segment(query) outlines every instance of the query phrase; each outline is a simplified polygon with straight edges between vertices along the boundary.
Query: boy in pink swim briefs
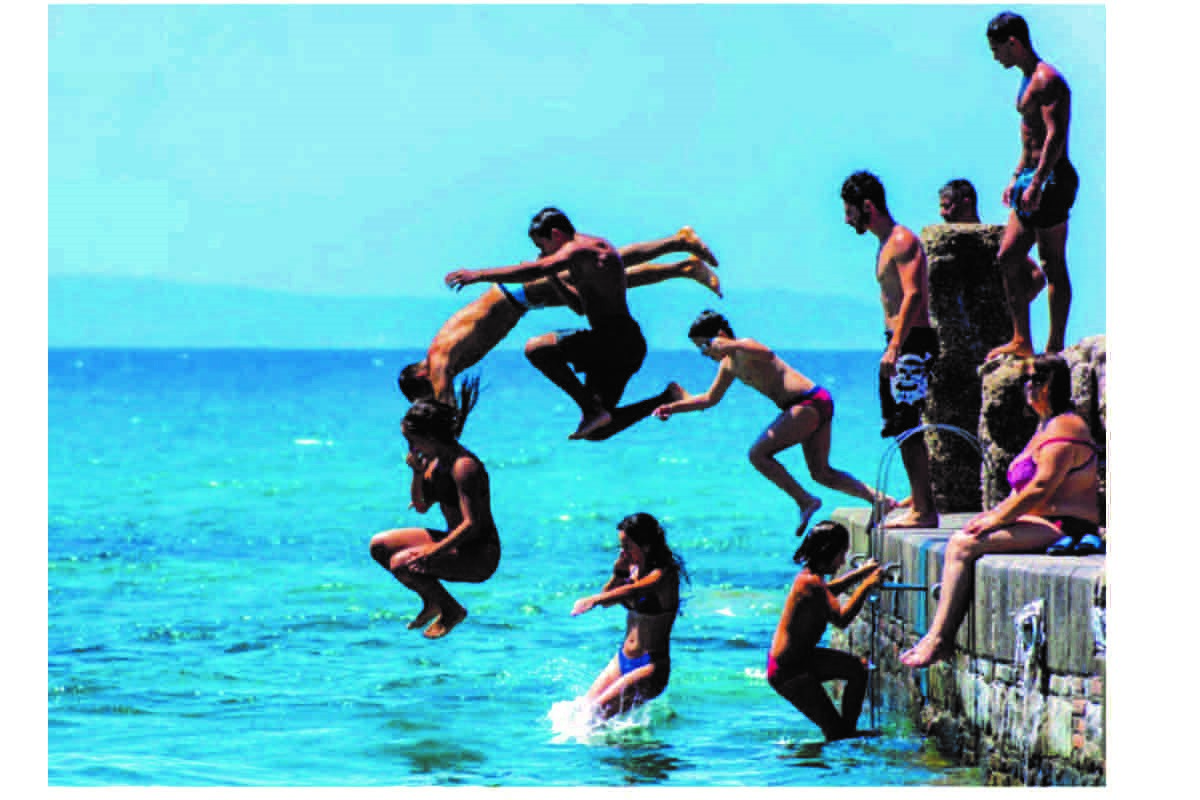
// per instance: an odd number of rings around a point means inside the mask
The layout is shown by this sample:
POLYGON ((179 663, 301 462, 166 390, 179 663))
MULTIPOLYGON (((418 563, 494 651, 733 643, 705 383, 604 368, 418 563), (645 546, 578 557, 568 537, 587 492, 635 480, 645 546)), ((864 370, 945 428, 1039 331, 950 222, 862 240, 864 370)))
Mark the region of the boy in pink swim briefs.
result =
POLYGON ((776 458, 777 454, 797 444, 801 444, 810 475, 818 484, 884 507, 884 514, 896 506, 896 500, 875 491, 848 473, 832 467, 829 462, 834 404, 830 393, 790 366, 769 348, 753 339, 735 338, 726 317, 707 309, 692 324, 688 335, 702 354, 718 362, 718 372, 710 388, 700 395, 685 395, 682 399, 659 406, 653 414, 664 421, 674 414, 702 410, 715 406, 736 378, 762 393, 780 409, 780 413, 758 438, 749 452, 750 462, 759 472, 791 497, 800 508, 801 518, 795 534, 803 534, 811 517, 822 506, 822 501, 802 488, 776 458))

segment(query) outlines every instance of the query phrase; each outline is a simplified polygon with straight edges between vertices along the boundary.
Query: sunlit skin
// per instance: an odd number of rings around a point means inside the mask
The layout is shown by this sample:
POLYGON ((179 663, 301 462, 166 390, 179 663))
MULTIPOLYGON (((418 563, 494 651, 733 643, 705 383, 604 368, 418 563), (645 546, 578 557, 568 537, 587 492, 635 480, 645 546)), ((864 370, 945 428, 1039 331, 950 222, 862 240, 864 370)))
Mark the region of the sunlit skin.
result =
MULTIPOLYGON (((1013 331, 1011 341, 990 351, 987 359, 1004 356, 1029 357, 1034 353, 1030 328, 1029 305, 1045 284, 1051 321, 1045 351, 1053 353, 1063 350, 1072 292, 1066 262, 1067 220, 1050 228, 1035 228, 1018 216, 1014 208, 1009 215, 998 258, 1002 266, 1013 331), (1038 275, 1028 269, 1028 253, 1036 242, 1041 265, 1038 275)), ((1020 117, 1021 155, 1001 198, 1006 206, 1014 207, 1013 194, 1017 174, 1026 169, 1034 169, 1033 178, 1020 197, 1020 207, 1032 213, 1040 207, 1043 185, 1060 160, 1068 158, 1068 133, 1070 118, 1071 92, 1062 74, 1054 67, 1040 58, 1034 49, 1013 37, 996 41, 989 37, 988 44, 995 61, 1006 69, 1018 68, 1029 82, 1015 104, 1020 117)))
MULTIPOLYGON (((919 239, 910 229, 895 222, 886 208, 878 208, 870 198, 857 205, 843 200, 845 222, 860 236, 870 231, 880 242, 875 265, 875 275, 879 286, 886 330, 892 331, 893 335, 880 360, 881 375, 894 376, 902 345, 913 328, 932 328, 929 312, 927 260, 919 239)), ((885 526, 897 528, 916 528, 937 527, 938 521, 929 470, 928 451, 922 436, 911 436, 901 446, 901 456, 909 478, 911 491, 911 508, 898 518, 886 520, 885 526)))
POLYGON ((594 706, 601 718, 607 718, 654 698, 665 690, 669 679, 669 643, 679 604, 679 572, 658 568, 647 570, 646 553, 625 531, 618 531, 620 551, 613 567, 613 572, 600 593, 579 599, 572 608, 571 615, 578 616, 595 608, 623 604, 627 606, 627 627, 621 650, 627 658, 635 659, 646 653, 661 654, 659 658, 622 675, 618 658, 614 657, 595 680, 586 695, 586 699, 594 706), (664 613, 643 615, 633 609, 633 599, 649 593, 656 594, 664 613))
MULTIPOLYGON (((975 204, 965 197, 957 197, 953 191, 946 190, 939 194, 939 213, 945 223, 981 223, 975 204)), ((1044 287, 1046 282, 1044 274, 1038 264, 1026 256, 1023 269, 1024 283, 1026 290, 1026 305, 1032 302, 1044 287)))
POLYGON ((844 628, 858 615, 867 597, 883 580, 880 566, 874 559, 828 583, 823 576, 835 574, 845 563, 846 551, 844 547, 826 563, 817 564, 807 563, 793 581, 770 646, 770 655, 779 668, 768 680, 773 689, 819 726, 828 741, 859 735, 857 724, 866 692, 867 672, 861 661, 850 653, 818 646, 828 625, 844 628), (823 681, 845 681, 841 709, 836 708, 822 686, 823 681), (846 603, 839 602, 837 596, 856 585, 846 603))
POLYGON ((1039 427, 1017 459, 1033 456, 1037 472, 1026 487, 1014 491, 997 506, 975 516, 947 542, 938 605, 927 633, 913 648, 901 655, 901 662, 912 668, 921 668, 953 656, 955 636, 971 602, 973 564, 984 554, 1014 552, 1039 553, 1062 536, 1062 531, 1048 520, 1048 516, 1069 516, 1095 523, 1099 521, 1099 467, 1093 448, 1079 442, 1094 444, 1086 421, 1073 411, 1055 414, 1050 406, 1050 383, 1038 384, 1026 373, 1025 402, 1039 417, 1039 427))
MULTIPOLYGON (((454 380, 499 345, 524 317, 525 312, 510 301, 498 287, 493 286, 452 315, 436 333, 420 366, 432 384, 436 399, 446 403, 454 403, 454 380)), ((626 246, 619 249, 630 290, 678 278, 693 280, 718 295, 722 295, 719 277, 710 267, 716 264, 716 257, 689 226, 670 237, 626 246), (683 261, 667 263, 646 263, 668 253, 688 253, 693 256, 683 261)), ((580 314, 579 301, 567 271, 523 284, 527 298, 536 307, 568 307, 580 314)))
POLYGON ((409 431, 404 434, 410 448, 405 461, 412 471, 411 508, 423 514, 435 505, 440 507, 446 526, 445 532, 424 528, 406 528, 383 531, 373 537, 370 544, 371 557, 422 600, 422 608, 407 627, 411 630, 425 626, 424 637, 434 639, 442 638, 467 617, 467 610, 444 588, 443 580, 479 583, 491 577, 500 561, 500 544, 490 505, 490 493, 487 472, 478 458, 455 441, 443 441, 409 431))
MULTIPOLYGON (((628 382, 641 364, 645 354, 645 341, 639 327, 630 314, 627 299, 627 280, 620 254, 606 239, 551 226, 546 233, 533 233, 531 239, 541 255, 532 262, 483 270, 457 269, 445 275, 445 283, 456 290, 479 281, 501 282, 522 281, 552 277, 566 270, 574 302, 572 308, 586 317, 591 331, 605 331, 605 342, 614 342, 612 354, 588 356, 590 363, 580 370, 587 375, 586 383, 579 379, 567 353, 567 338, 557 331, 533 337, 526 342, 525 353, 530 363, 571 398, 581 410, 580 422, 570 439, 592 438, 614 422, 614 412, 628 382)), ((595 339, 581 339, 594 348, 595 339)))
POLYGON ((818 484, 883 507, 886 512, 896 505, 892 498, 876 492, 853 476, 832 466, 829 461, 833 421, 825 423, 815 407, 789 401, 814 388, 814 382, 787 363, 766 345, 749 338, 734 338, 723 330, 711 339, 696 337, 690 339, 701 354, 718 363, 718 371, 710 387, 703 393, 683 397, 654 409, 654 415, 664 421, 676 414, 704 410, 717 405, 735 380, 739 380, 762 394, 782 410, 751 447, 747 456, 756 470, 788 495, 798 506, 801 515, 796 533, 801 535, 823 502, 803 488, 776 457, 786 449, 801 444, 810 475, 818 484))

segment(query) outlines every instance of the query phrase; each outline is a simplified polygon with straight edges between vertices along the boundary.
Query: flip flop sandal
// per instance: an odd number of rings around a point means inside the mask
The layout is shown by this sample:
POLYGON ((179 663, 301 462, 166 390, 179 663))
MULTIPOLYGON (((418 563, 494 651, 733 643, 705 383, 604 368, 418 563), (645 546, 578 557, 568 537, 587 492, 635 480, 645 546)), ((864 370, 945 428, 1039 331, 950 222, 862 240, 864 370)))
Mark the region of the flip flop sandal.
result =
POLYGON ((1102 539, 1096 534, 1089 533, 1082 536, 1072 549, 1073 554, 1082 556, 1086 555, 1101 554, 1105 553, 1105 545, 1102 539))
POLYGON ((1074 537, 1068 534, 1063 536, 1052 544, 1046 549, 1046 554, 1053 556, 1073 555, 1076 544, 1074 537))

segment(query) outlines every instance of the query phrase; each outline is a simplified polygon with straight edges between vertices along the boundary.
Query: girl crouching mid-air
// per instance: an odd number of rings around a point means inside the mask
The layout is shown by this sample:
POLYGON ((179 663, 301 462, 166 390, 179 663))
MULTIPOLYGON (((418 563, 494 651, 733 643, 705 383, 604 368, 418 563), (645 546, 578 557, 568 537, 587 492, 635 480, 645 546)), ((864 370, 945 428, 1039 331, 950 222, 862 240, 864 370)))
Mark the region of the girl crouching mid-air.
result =
POLYGON ((667 688, 670 672, 670 635, 680 607, 680 575, 689 580, 683 561, 667 546, 664 530, 651 514, 638 512, 625 518, 617 525, 620 548, 611 576, 600 593, 577 600, 573 608, 572 617, 584 613, 597 606, 622 605, 628 610, 624 642, 614 657, 596 679, 586 696, 603 720, 656 698, 667 688))
POLYGON ((405 462, 412 468, 411 507, 423 514, 436 504, 440 506, 447 530, 424 528, 393 529, 376 534, 370 542, 371 557, 422 599, 422 608, 407 628, 425 627, 424 636, 433 640, 444 636, 467 617, 467 610, 447 590, 441 581, 481 583, 491 577, 500 562, 501 546, 491 509, 488 475, 482 462, 456 439, 466 413, 434 400, 422 399, 413 404, 403 418, 401 428, 410 448, 405 462))

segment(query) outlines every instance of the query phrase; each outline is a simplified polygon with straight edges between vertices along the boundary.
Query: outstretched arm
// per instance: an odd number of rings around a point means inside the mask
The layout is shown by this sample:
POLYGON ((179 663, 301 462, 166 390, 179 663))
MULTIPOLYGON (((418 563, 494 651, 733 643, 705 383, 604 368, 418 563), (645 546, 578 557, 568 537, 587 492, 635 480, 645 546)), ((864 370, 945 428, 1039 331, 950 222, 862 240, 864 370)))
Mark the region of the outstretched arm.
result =
POLYGON ((598 605, 606 607, 613 605, 625 599, 635 597, 653 589, 663 579, 663 571, 658 568, 645 575, 631 581, 621 582, 616 572, 606 585, 606 589, 595 595, 577 600, 570 615, 574 616, 585 613, 598 605))
POLYGON ((479 282, 523 282, 542 277, 548 277, 568 268, 573 259, 581 253, 575 242, 568 242, 556 252, 533 261, 510 266, 477 270, 460 269, 452 271, 445 276, 445 283, 453 289, 458 290, 467 285, 479 282))
POLYGON ((836 595, 846 591, 857 582, 868 576, 871 572, 880 568, 878 562, 872 559, 859 567, 846 573, 839 577, 829 581, 827 585, 830 591, 836 595))
POLYGON ((868 574, 850 596, 846 604, 840 604, 835 599, 831 601, 830 616, 830 622, 844 630, 859 613, 866 598, 872 589, 879 585, 882 579, 882 574, 877 564, 872 571, 868 574))
POLYGON ((703 410, 713 407, 720 401, 735 378, 729 359, 723 359, 719 366, 717 374, 710 388, 702 394, 686 397, 680 400, 664 404, 655 409, 653 413, 658 419, 666 421, 672 414, 703 410))

